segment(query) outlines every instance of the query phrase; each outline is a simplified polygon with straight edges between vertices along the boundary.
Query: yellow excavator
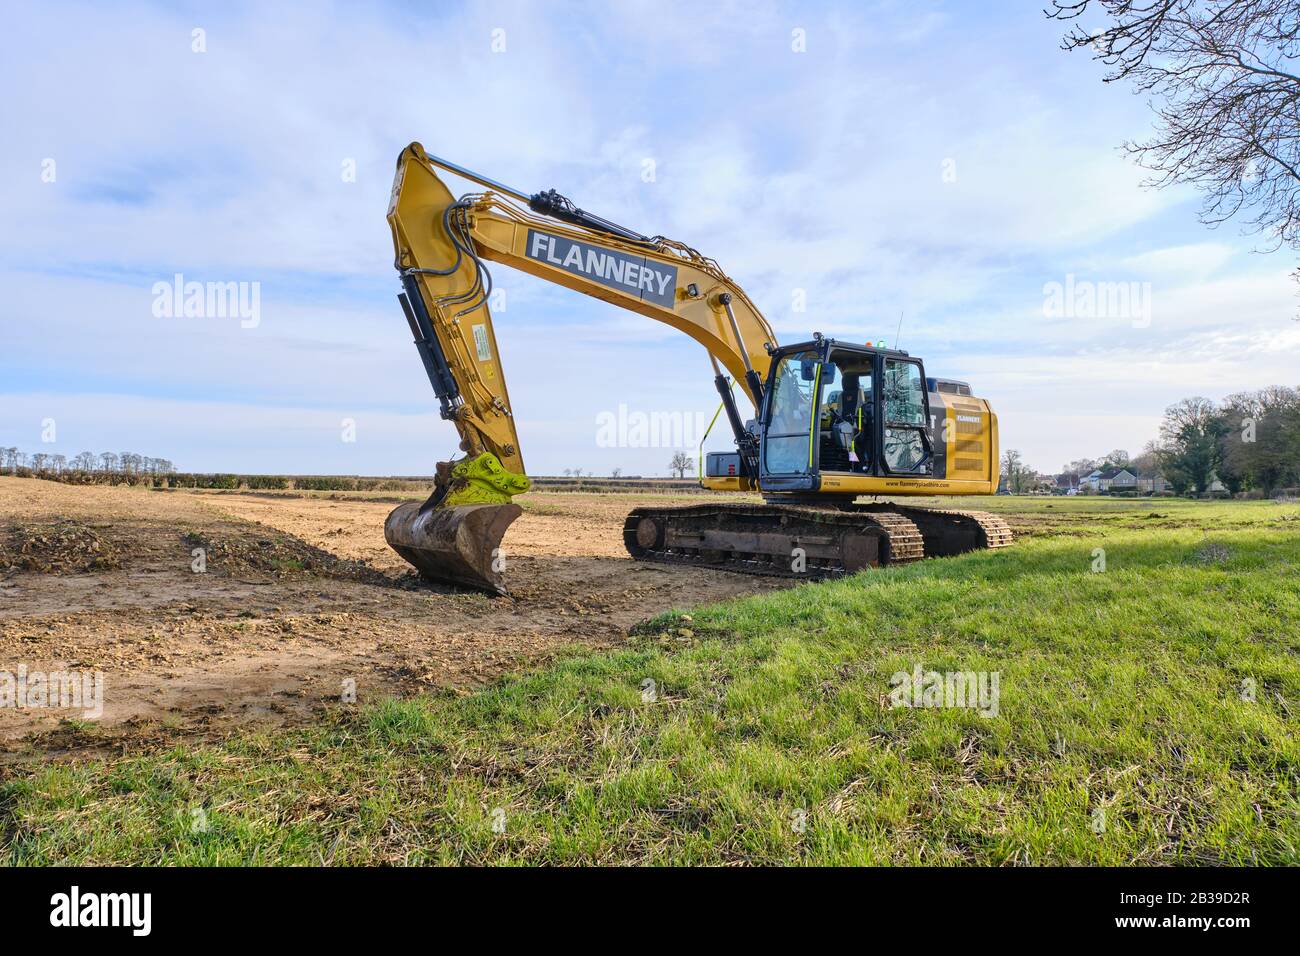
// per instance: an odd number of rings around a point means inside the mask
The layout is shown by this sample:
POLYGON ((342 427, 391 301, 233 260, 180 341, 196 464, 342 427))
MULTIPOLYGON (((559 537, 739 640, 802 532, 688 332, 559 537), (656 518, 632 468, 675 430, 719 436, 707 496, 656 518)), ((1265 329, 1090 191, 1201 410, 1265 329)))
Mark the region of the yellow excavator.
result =
POLYGON ((840 341, 815 333, 810 341, 781 347, 762 313, 714 261, 681 242, 640 234, 583 210, 554 190, 528 194, 429 154, 413 142, 399 156, 388 212, 402 289, 398 297, 442 412, 458 431, 463 457, 436 464, 435 488, 427 501, 396 507, 385 523, 386 541, 428 580, 505 594, 501 538, 522 510, 512 499, 529 488, 489 305, 493 284, 485 261, 498 262, 675 327, 705 347, 736 451, 708 453, 700 480, 706 490, 759 493, 763 502, 636 508, 626 518, 623 540, 632 558, 746 572, 815 578, 847 574, 864 568, 1009 545, 1013 536, 1001 518, 984 512, 922 509, 883 502, 858 503, 860 496, 993 494, 999 484, 997 418, 964 382, 927 377, 921 360, 893 347, 840 341), (455 198, 435 170, 451 172, 487 190, 455 198), (736 385, 755 413, 742 420, 736 385))

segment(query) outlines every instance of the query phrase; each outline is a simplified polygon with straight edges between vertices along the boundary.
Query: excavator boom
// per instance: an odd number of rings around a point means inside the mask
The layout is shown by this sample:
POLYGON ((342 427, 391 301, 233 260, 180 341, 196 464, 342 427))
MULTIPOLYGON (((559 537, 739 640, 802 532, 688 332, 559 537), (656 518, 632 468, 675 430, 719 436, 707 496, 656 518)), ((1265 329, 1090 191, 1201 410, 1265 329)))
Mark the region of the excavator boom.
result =
MULTIPOLYGON (((762 314, 713 262, 683 244, 641 235, 580 210, 553 190, 529 196, 428 154, 415 142, 399 156, 388 213, 403 290, 399 299, 444 417, 457 427, 463 459, 438 464, 434 493, 423 505, 402 505, 386 521, 386 540, 427 578, 504 593, 500 538, 521 510, 509 500, 529 487, 491 314, 492 284, 484 259, 502 263, 667 324, 696 339, 730 374, 747 383, 751 402, 761 403, 761 381, 755 367, 764 367, 775 337, 762 314), (455 198, 436 173, 437 165, 490 187, 488 192, 455 198)), ((728 418, 737 426, 740 417, 733 409, 728 418)))

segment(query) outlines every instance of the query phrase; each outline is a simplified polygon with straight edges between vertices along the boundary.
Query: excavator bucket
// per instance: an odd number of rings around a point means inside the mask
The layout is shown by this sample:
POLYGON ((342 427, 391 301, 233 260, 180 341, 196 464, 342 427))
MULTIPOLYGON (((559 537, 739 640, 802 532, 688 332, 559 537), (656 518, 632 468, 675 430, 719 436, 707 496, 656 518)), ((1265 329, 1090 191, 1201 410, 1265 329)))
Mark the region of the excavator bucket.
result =
POLYGON ((385 539, 394 550, 417 569, 426 580, 463 586, 502 595, 507 594, 504 580, 504 565, 500 543, 508 527, 523 512, 518 504, 481 504, 429 507, 411 501, 394 509, 385 521, 385 539))
POLYGON ((494 455, 485 452, 476 456, 438 464, 434 493, 422 504, 406 503, 393 510, 385 521, 385 538, 389 545, 428 581, 464 586, 501 595, 507 594, 504 579, 505 561, 500 542, 509 527, 523 511, 510 498, 529 489, 528 478, 508 472, 494 455))

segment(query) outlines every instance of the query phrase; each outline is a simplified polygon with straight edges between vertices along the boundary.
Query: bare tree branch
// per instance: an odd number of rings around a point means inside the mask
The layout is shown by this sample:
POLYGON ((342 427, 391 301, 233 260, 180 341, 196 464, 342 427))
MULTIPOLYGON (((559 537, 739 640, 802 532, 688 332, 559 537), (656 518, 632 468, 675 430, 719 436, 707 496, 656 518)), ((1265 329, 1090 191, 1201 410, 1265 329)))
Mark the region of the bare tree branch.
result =
POLYGON ((1300 248, 1300 5, 1294 0, 1055 0, 1045 15, 1072 24, 1062 42, 1063 50, 1089 49, 1108 69, 1104 82, 1129 80, 1137 91, 1151 95, 1157 120, 1155 136, 1146 142, 1124 144, 1130 155, 1154 173, 1148 185, 1193 184, 1205 193, 1200 218, 1213 227, 1242 214, 1247 231, 1263 234, 1273 246, 1300 248), (1086 29, 1083 22, 1091 12, 1104 19, 1099 29, 1086 29))

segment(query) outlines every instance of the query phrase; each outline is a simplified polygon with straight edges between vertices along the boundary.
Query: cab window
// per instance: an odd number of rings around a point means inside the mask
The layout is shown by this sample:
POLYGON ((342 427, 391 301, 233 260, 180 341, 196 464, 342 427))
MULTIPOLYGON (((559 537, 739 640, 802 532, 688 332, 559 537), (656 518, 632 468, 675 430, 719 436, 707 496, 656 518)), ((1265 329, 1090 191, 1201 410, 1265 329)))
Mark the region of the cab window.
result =
POLYGON ((831 364, 823 365, 821 398, 819 410, 819 459, 821 471, 865 473, 870 472, 874 411, 872 400, 872 361, 870 356, 850 353, 832 353, 831 364))
POLYGON ((928 473, 931 453, 926 429, 927 423, 925 384, 920 367, 916 363, 888 358, 884 364, 884 388, 882 393, 884 417, 884 441, 883 454, 886 467, 892 473, 928 473))
POLYGON ((775 372, 770 400, 770 419, 763 445, 763 468, 765 473, 780 475, 805 474, 810 470, 810 441, 814 424, 813 403, 819 368, 815 352, 806 352, 788 355, 782 358, 775 372))

